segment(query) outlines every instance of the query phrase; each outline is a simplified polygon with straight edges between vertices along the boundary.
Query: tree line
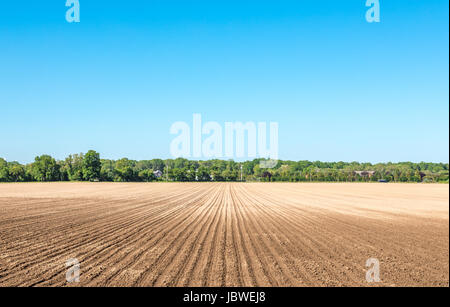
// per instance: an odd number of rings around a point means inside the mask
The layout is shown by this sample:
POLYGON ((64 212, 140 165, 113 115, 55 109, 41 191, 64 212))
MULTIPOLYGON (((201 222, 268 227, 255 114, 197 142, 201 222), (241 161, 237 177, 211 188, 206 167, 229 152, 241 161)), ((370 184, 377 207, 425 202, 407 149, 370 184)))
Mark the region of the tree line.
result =
POLYGON ((101 159, 98 152, 91 150, 86 153, 74 154, 69 156, 63 160, 57 160, 49 155, 43 155, 36 157, 33 163, 23 165, 17 162, 8 162, 0 157, 0 182, 27 182, 36 181, 40 182, 61 181, 99 181, 122 182, 141 182, 164 181, 188 182, 193 181, 233 181, 294 182, 375 182, 379 181, 394 182, 449 182, 449 163, 414 163, 410 162, 390 163, 379 163, 375 164, 354 162, 286 161, 279 160, 274 168, 269 169, 261 168, 260 163, 263 159, 256 159, 252 161, 240 162, 220 160, 194 161, 181 158, 164 160, 159 159, 135 161, 125 158, 117 160, 101 159))

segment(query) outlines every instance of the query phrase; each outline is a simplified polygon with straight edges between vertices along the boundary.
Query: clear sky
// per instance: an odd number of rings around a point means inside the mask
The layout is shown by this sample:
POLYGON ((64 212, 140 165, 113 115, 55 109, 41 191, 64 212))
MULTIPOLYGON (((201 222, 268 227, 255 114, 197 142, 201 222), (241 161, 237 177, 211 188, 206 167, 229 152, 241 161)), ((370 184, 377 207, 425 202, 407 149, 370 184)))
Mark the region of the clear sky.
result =
POLYGON ((65 0, 0 1, 0 156, 10 161, 31 162, 35 156, 46 153, 62 160, 67 154, 96 149, 106 158, 128 157, 134 159, 170 158, 169 147, 174 136, 169 134, 169 127, 176 121, 192 122, 192 113, 201 113, 204 121, 216 121, 222 124, 227 121, 275 121, 279 123, 279 158, 292 160, 359 161, 363 162, 408 161, 449 162, 449 2, 445 0, 381 0, 381 23, 366 23, 365 0, 279 0, 275 1, 253 0, 138 0, 122 1, 80 0, 81 22, 68 24, 65 19, 65 0))

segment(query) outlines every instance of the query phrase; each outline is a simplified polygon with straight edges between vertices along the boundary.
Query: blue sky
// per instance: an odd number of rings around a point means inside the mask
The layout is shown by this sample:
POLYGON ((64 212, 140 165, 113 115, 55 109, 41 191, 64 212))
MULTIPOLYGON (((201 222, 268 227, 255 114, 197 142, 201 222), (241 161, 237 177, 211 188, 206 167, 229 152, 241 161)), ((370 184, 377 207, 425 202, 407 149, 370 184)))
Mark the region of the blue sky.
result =
POLYGON ((81 0, 81 22, 68 24, 65 19, 65 0, 29 1, 0 1, 0 156, 10 161, 31 162, 35 156, 46 153, 62 159, 69 154, 95 149, 106 158, 128 157, 134 159, 170 158, 169 147, 174 136, 169 134, 169 127, 176 121, 192 122, 192 113, 201 113, 204 121, 216 121, 222 124, 228 121, 279 122, 279 158, 292 160, 359 161, 363 162, 408 161, 448 162, 449 158, 449 2, 441 0, 381 0, 381 23, 367 23, 365 19, 365 0, 307 0, 301 1, 201 0, 119 1, 81 0))

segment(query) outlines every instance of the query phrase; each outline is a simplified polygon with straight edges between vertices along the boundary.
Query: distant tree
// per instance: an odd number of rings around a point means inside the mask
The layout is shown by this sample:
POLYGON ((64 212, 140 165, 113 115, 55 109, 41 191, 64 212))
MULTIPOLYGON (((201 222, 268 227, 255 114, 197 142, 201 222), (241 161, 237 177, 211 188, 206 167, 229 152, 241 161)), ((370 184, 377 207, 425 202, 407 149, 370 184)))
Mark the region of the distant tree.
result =
POLYGON ((213 180, 217 182, 224 181, 224 179, 222 175, 222 172, 219 170, 211 170, 211 176, 213 180))
POLYGON ((5 182, 9 181, 9 174, 8 165, 6 160, 2 158, 0 158, 0 182, 5 182))
POLYGON ((210 181, 211 179, 210 175, 207 168, 203 166, 200 166, 197 171, 197 180, 200 181, 210 181))
POLYGON ((441 172, 440 170, 438 181, 440 182, 444 182, 448 183, 449 181, 449 171, 447 170, 442 170, 441 172))
POLYGON ((184 168, 186 179, 186 180, 191 182, 196 181, 196 170, 193 165, 191 168, 184 168))
POLYGON ((101 164, 100 179, 102 181, 113 181, 115 177, 116 172, 115 171, 115 162, 111 160, 101 160, 101 164))
POLYGON ((135 161, 124 158, 117 161, 101 159, 98 153, 92 150, 87 153, 69 155, 64 161, 57 161, 48 155, 44 155, 36 158, 34 163, 23 165, 17 162, 8 162, 0 157, 0 182, 21 181, 54 181, 58 180, 63 181, 69 180, 78 181, 84 180, 119 181, 151 181, 158 180, 185 181, 240 181, 241 175, 241 164, 243 179, 249 181, 308 181, 365 182, 370 181, 375 182, 381 179, 391 182, 449 182, 449 163, 414 163, 410 162, 390 163, 380 163, 376 164, 352 162, 285 161, 279 160, 276 166, 271 169, 260 168, 260 162, 265 159, 257 159, 240 163, 230 160, 226 161, 222 160, 192 161, 183 158, 163 160, 159 159, 135 161), (153 171, 159 170, 163 172, 162 178, 155 178, 153 171), (358 175, 361 170, 367 172, 358 175))
POLYGON ((173 166, 171 167, 181 169, 187 167, 189 163, 190 162, 186 159, 182 158, 178 158, 173 161, 173 166))
POLYGON ((141 171, 140 171, 138 175, 139 179, 144 182, 151 182, 157 180, 156 176, 154 175, 153 170, 149 169, 145 169, 141 171))
POLYGON ((26 181, 33 181, 35 180, 33 176, 32 162, 24 166, 25 171, 25 175, 26 181))
POLYGON ((83 179, 87 181, 91 181, 98 180, 100 177, 101 167, 100 154, 93 150, 89 150, 84 156, 83 163, 82 167, 83 179))
POLYGON ((59 167, 59 172, 60 176, 59 180, 62 181, 68 181, 69 179, 69 166, 64 162, 66 161, 57 161, 57 163, 59 167))
POLYGON ((170 178, 175 181, 182 182, 188 181, 188 179, 186 173, 187 170, 184 167, 183 169, 177 168, 172 168, 170 171, 170 178))
POLYGON ((153 168, 152 161, 150 160, 143 160, 141 161, 137 161, 134 166, 134 172, 139 174, 141 171, 146 170, 152 170, 153 168))
POLYGON ((417 168, 415 171, 411 171, 412 175, 412 181, 415 182, 419 183, 422 182, 422 177, 421 173, 417 168))
POLYGON ((15 164, 11 164, 9 168, 9 174, 12 181, 16 182, 25 181, 26 177, 26 175, 25 168, 21 165, 17 163, 13 163, 15 164))
POLYGON ((263 177, 264 181, 268 181, 270 182, 272 177, 272 173, 271 173, 268 171, 264 171, 262 174, 262 179, 263 177))
POLYGON ((124 158, 117 161, 116 160, 115 169, 115 174, 114 181, 125 182, 133 181, 138 178, 136 177, 133 168, 133 162, 126 158, 124 158))
POLYGON ((83 179, 83 166, 84 156, 81 152, 80 154, 69 155, 65 160, 63 163, 61 170, 63 178, 67 176, 68 180, 75 181, 82 181, 83 179))
POLYGON ((232 181, 232 171, 229 170, 229 169, 225 169, 227 170, 222 171, 221 176, 224 181, 232 181))
POLYGON ((153 168, 153 170, 157 170, 164 171, 165 167, 165 162, 163 160, 159 159, 153 159, 155 160, 151 160, 153 168))
POLYGON ((57 181, 59 178, 59 165, 57 164, 55 159, 48 155, 43 155, 35 158, 35 162, 32 165, 32 174, 35 180, 40 181, 57 181))

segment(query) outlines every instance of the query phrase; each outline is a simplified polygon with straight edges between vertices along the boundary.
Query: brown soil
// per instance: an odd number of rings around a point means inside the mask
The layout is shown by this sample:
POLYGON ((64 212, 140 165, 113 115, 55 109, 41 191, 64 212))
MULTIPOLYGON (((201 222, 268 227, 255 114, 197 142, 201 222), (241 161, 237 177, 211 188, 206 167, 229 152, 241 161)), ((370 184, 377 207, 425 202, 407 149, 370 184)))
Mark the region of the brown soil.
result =
POLYGON ((279 183, 269 184, 247 183, 156 183, 152 184, 122 183, 26 183, 26 184, 0 184, 0 286, 60 286, 73 285, 66 282, 66 260, 77 257, 81 265, 81 281, 77 286, 377 286, 449 286, 449 185, 395 184, 302 184, 279 183), (366 260, 370 258, 379 258, 381 283, 372 285, 366 282, 366 260))

